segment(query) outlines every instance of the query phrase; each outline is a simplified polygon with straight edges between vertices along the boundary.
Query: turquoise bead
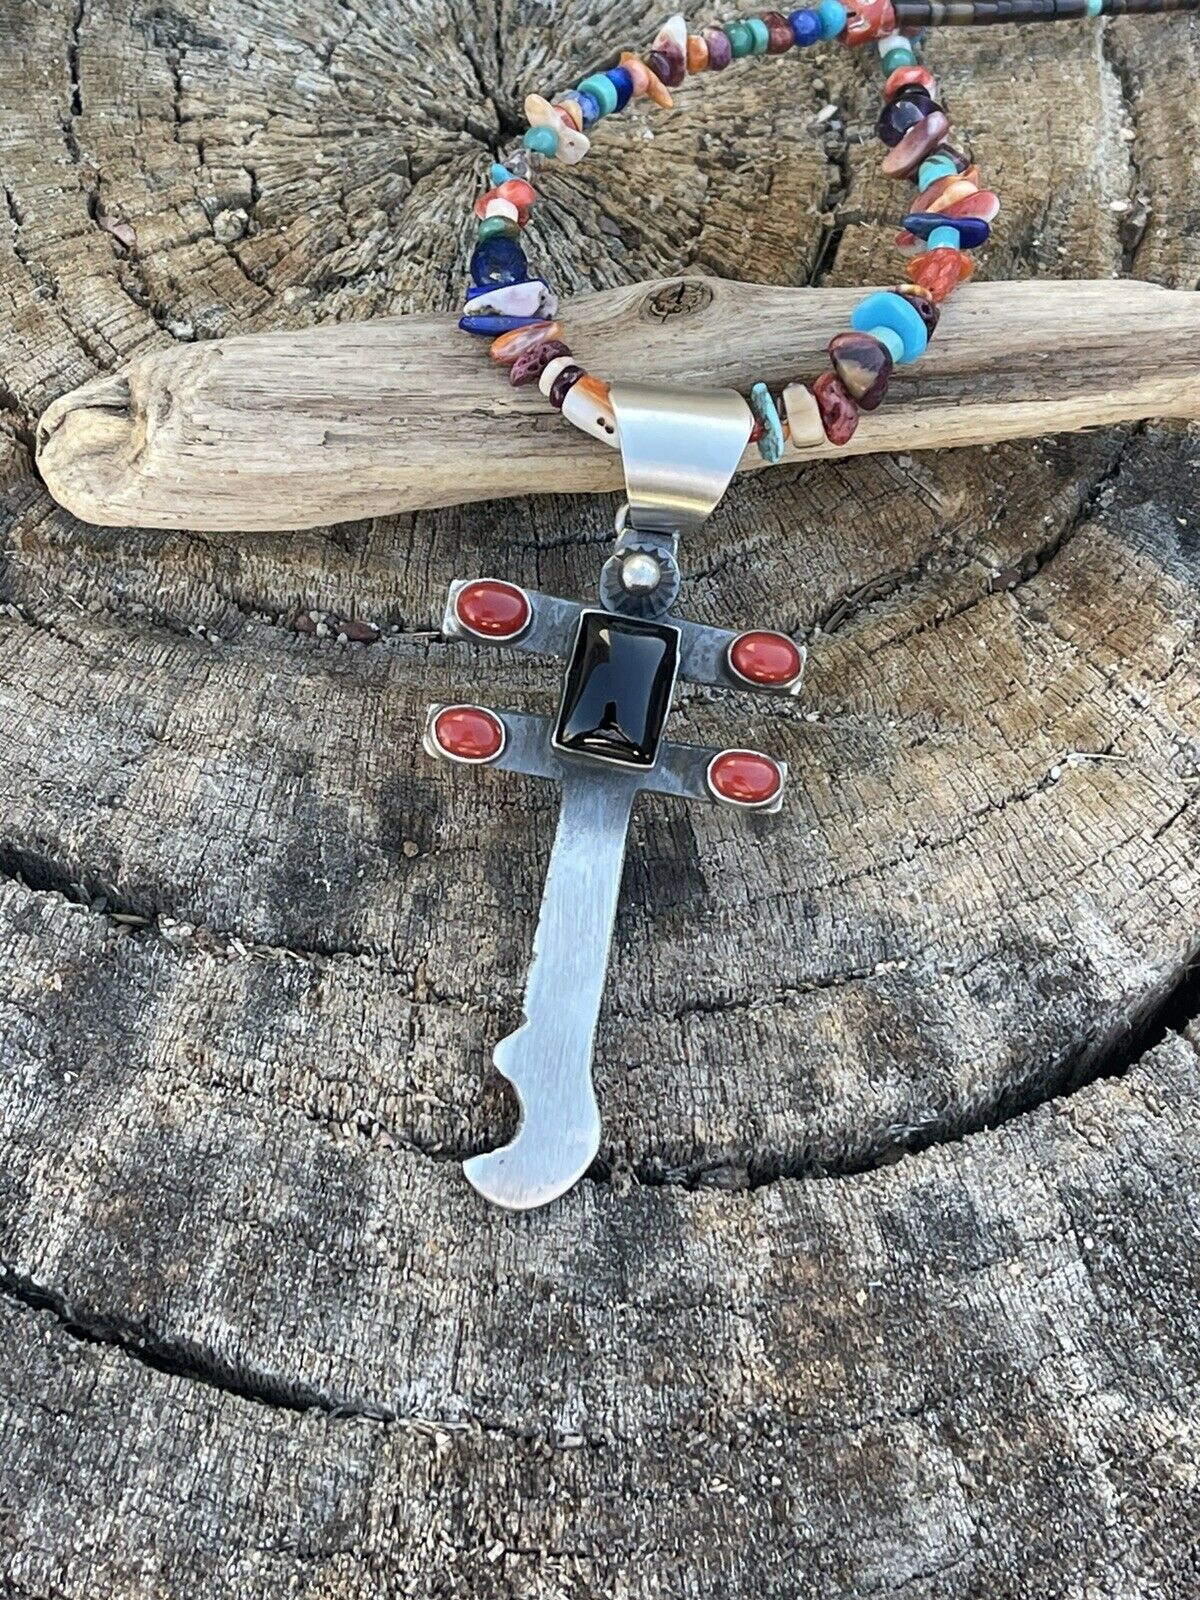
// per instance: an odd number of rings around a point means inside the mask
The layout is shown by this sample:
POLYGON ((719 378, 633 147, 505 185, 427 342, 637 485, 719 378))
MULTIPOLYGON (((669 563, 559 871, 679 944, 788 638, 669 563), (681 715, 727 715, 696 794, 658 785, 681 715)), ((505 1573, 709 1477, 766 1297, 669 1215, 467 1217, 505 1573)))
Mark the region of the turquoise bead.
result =
POLYGON ((862 300, 852 313, 851 324, 856 331, 871 333, 881 326, 893 330, 903 341, 902 363, 912 363, 923 353, 928 343, 928 331, 924 321, 909 299, 892 291, 878 291, 862 300))
POLYGON ((845 6, 838 0, 820 0, 817 12, 821 25, 823 39, 837 38, 844 30, 847 22, 848 14, 845 6))
POLYGON ((927 241, 928 249, 943 248, 951 248, 958 249, 960 245, 960 235, 959 230, 948 224, 935 228, 929 235, 927 241))
POLYGON ((738 21, 723 25, 722 30, 726 35, 729 41, 732 54, 735 59, 749 55, 752 51, 754 46, 754 40, 752 32, 745 22, 738 21))
POLYGON ((511 179, 512 175, 508 168, 499 163, 492 163, 490 170, 491 183, 495 187, 511 179))
POLYGON ((746 18, 746 25, 750 30, 753 37, 752 53, 761 55, 767 53, 769 42, 769 30, 765 22, 758 16, 746 18))
POLYGON ((889 75, 900 67, 916 64, 917 59, 914 53, 906 47, 896 47, 886 52, 882 59, 882 69, 885 74, 889 75))
POLYGON ((764 433, 757 443, 760 454, 766 461, 774 463, 781 459, 784 448, 784 435, 777 407, 765 383, 759 382, 753 385, 750 395, 750 406, 757 420, 763 425, 764 433))
POLYGON ((604 73, 596 73, 582 80, 578 86, 578 92, 590 94, 599 102, 602 115, 609 115, 617 109, 618 101, 618 92, 615 86, 604 73))
POLYGON ((869 335, 873 337, 887 349, 894 363, 899 364, 904 361, 904 342, 901 336, 890 327, 877 325, 869 330, 869 335))
POLYGON ((523 139, 524 146, 528 149, 549 156, 553 156, 557 153, 558 145, 558 137, 554 130, 547 126, 536 126, 527 130, 523 139))
POLYGON ((1087 0, 1087 17, 1095 17, 1101 15, 1102 5, 1102 0, 1087 0))
POLYGON ((957 167, 952 160, 944 156, 931 156, 922 163, 918 172, 917 185, 919 191, 923 191, 940 178, 956 173, 957 167))

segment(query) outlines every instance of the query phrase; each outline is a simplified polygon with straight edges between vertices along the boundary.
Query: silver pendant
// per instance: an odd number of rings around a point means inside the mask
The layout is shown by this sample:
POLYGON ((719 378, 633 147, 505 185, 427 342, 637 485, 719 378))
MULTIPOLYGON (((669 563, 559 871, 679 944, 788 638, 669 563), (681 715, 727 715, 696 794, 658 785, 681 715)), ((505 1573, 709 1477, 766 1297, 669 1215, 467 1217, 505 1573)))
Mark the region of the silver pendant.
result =
POLYGON ((545 778, 562 786, 561 810, 536 933, 520 1028, 496 1045, 494 1064, 516 1089, 522 1117, 511 1143, 463 1163, 467 1178, 486 1199, 509 1209, 528 1209, 551 1202, 577 1182, 598 1153, 601 1123, 591 1076, 594 1039, 605 981, 632 806, 641 791, 720 802, 748 810, 776 812, 781 804, 787 766, 758 751, 716 749, 673 743, 663 737, 676 680, 718 687, 797 693, 801 683, 805 652, 784 635, 758 630, 740 634, 692 623, 672 614, 680 589, 677 538, 698 528, 720 499, 739 463, 754 421, 748 407, 736 391, 683 391, 633 384, 613 384, 610 396, 620 433, 628 496, 614 551, 601 572, 599 606, 588 606, 488 579, 452 583, 442 624, 445 636, 554 656, 567 664, 555 717, 494 711, 480 706, 432 706, 426 721, 424 748, 435 757, 545 778))

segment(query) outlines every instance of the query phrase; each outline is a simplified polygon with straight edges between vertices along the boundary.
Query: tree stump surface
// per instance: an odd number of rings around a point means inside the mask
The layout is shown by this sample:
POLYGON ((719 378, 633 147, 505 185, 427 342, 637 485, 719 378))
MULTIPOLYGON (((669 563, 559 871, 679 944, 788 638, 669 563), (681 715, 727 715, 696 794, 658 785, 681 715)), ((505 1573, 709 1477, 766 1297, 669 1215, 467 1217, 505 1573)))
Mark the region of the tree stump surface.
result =
MULTIPOLYGON (((745 479, 684 553, 687 613, 707 623, 786 627, 810 645, 808 691, 795 706, 686 694, 677 736, 767 746, 791 764, 791 807, 760 820, 647 799, 637 814, 596 1061, 606 1138, 593 1174, 552 1210, 515 1217, 482 1206, 457 1165, 510 1126, 489 1051, 516 1020, 555 813, 548 789, 428 763, 417 737, 427 701, 478 697, 521 710, 551 703, 554 669, 437 642, 448 579, 486 571, 568 596, 591 594, 617 496, 533 498, 378 518, 296 534, 96 529, 55 506, 32 467, 35 419, 69 389, 173 342, 453 306, 464 276, 469 198, 525 91, 570 79, 657 28, 652 8, 451 5, 0 0, 2 506, 0 1161, 0 1580, 21 1600, 416 1597, 1192 1600, 1200 1587, 1197 1241, 1200 444, 1186 425, 1142 425, 937 454, 819 462, 745 479)), ((681 271, 786 284, 888 281, 898 190, 877 175, 877 72, 865 58, 824 47, 688 85, 670 116, 614 120, 580 172, 554 174, 537 220, 544 258, 569 292, 681 271)), ((1006 204, 982 271, 996 278, 1132 276, 1187 289, 1200 279, 1200 24, 1171 18, 933 35, 928 52, 956 121, 1006 204)))

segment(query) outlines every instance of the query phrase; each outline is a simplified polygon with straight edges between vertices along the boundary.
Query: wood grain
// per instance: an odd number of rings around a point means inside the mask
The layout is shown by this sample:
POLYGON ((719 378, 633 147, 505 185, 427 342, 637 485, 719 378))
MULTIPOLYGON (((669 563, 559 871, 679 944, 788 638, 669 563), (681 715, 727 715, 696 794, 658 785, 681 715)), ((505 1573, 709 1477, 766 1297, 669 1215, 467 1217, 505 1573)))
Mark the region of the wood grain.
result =
MULTIPOLYGON (((82 519, 104 525, 273 530, 547 491, 605 491, 622 484, 617 454, 550 413, 537 391, 513 389, 486 356, 486 342, 464 338, 451 318, 413 316, 192 344, 150 354, 118 373, 87 384, 50 405, 38 429, 38 467, 54 498, 82 519)), ((1200 416, 1200 302, 1194 294, 1137 283, 1098 280, 968 285, 947 310, 934 341, 917 368, 898 370, 886 406, 864 417, 849 446, 785 452, 781 466, 825 456, 962 446, 1156 417, 1200 416)), ((611 378, 656 377, 685 386, 749 387, 758 378, 775 385, 821 370, 831 334, 847 324, 861 290, 780 288, 681 277, 612 290, 574 300, 560 314, 581 363, 611 378)), ((766 465, 751 446, 743 470, 766 465)))
MULTIPOLYGON (((1200 440, 1193 425, 1133 423, 1054 438, 828 461, 748 477, 684 553, 687 614, 721 625, 780 625, 809 645, 809 687, 794 706, 688 694, 679 736, 778 748, 795 773, 794 807, 772 824, 648 800, 636 816, 597 1061, 607 1137, 599 1165, 559 1210, 502 1218, 475 1202, 455 1163, 509 1125, 488 1052, 515 1020, 554 815, 545 789, 424 761, 418 734, 430 698, 547 709, 557 688, 547 664, 440 644, 435 631, 449 578, 484 571, 578 598, 592 594, 617 496, 557 493, 372 517, 296 532, 94 526, 54 502, 34 467, 36 421, 58 398, 162 350, 454 311, 468 199, 530 85, 576 80, 614 45, 654 35, 650 6, 387 4, 0 1, 0 947, 0 1589, 22 1600, 450 1600, 1194 1600, 1200 1338, 1196 1276, 1200 852, 1200 440)), ((672 116, 611 119, 580 176, 555 174, 538 229, 573 296, 680 275, 849 291, 891 279, 898 189, 878 176, 876 73, 864 56, 820 47, 687 85, 672 116)), ((1183 290, 1200 280, 1200 25, 1167 16, 1051 29, 947 30, 928 45, 949 107, 1005 204, 983 271, 1000 280, 1149 280, 1183 290)))

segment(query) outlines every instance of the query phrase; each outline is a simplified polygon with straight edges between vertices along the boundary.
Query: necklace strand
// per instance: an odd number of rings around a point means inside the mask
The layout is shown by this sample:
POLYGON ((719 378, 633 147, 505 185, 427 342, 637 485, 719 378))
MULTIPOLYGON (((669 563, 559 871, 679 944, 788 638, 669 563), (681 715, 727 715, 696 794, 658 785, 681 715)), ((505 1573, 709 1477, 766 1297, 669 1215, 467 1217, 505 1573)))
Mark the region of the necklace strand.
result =
POLYGON ((876 132, 886 148, 881 170, 892 179, 916 181, 917 198, 905 215, 895 243, 908 260, 906 284, 866 295, 828 347, 830 366, 811 382, 796 378, 776 393, 759 381, 749 391, 756 425, 751 436, 765 460, 778 461, 788 446, 801 453, 823 444, 846 445, 864 413, 882 404, 895 366, 913 363, 924 353, 948 295, 975 270, 971 253, 987 242, 1001 203, 969 158, 949 142, 950 126, 932 74, 917 60, 914 38, 926 27, 1197 10, 1198 0, 822 0, 815 8, 768 12, 689 34, 682 15, 667 20, 644 58, 625 51, 616 66, 590 75, 552 101, 533 93, 524 102, 529 131, 491 167, 491 186, 474 204, 479 229, 470 262, 470 285, 460 328, 491 339, 490 353, 516 387, 536 382, 541 392, 574 426, 614 447, 619 441, 607 384, 577 363, 555 318, 557 299, 543 277, 531 276, 521 240, 537 196, 531 180, 549 159, 578 163, 590 148, 589 129, 645 95, 665 110, 688 73, 723 70, 742 56, 771 55, 837 38, 853 47, 874 43, 886 78, 876 132))

